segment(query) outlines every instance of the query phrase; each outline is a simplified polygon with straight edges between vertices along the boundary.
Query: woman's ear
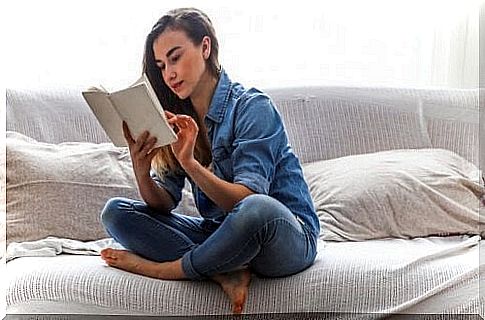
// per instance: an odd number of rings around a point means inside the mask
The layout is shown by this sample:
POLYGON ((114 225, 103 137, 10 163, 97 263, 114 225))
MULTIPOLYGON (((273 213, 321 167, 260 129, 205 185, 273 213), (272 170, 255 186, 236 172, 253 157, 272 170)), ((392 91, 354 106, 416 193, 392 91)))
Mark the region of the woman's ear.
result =
POLYGON ((202 50, 203 58, 207 60, 209 58, 211 51, 211 40, 209 36, 205 36, 202 40, 202 50))

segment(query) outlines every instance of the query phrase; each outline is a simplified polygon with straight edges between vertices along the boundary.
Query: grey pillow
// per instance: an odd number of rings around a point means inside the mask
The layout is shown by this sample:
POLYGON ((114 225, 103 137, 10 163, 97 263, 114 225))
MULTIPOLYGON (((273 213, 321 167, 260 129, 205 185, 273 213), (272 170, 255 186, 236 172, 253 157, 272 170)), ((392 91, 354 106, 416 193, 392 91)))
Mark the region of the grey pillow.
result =
POLYGON ((100 213, 107 200, 112 197, 121 196, 138 199, 139 197, 132 169, 131 159, 127 148, 118 148, 109 143, 100 144, 75 142, 56 144, 41 143, 15 132, 7 132, 6 141, 6 198, 6 207, 7 243, 36 240, 51 236, 87 241, 107 237, 99 218, 100 213))
POLYGON ((411 238, 435 235, 472 234, 483 234, 483 224, 479 220, 480 198, 484 196, 485 188, 479 183, 479 171, 474 165, 451 151, 440 149, 411 149, 407 150, 395 150, 350 156, 329 160, 316 162, 304 165, 304 173, 321 223, 321 239, 335 241, 362 240, 393 237, 398 238, 411 238))

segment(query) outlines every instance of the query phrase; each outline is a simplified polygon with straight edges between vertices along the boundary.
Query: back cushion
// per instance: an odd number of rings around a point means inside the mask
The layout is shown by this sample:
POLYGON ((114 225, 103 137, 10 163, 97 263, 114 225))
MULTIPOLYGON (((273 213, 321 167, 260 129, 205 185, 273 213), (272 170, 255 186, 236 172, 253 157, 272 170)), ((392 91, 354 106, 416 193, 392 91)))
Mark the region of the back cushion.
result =
POLYGON ((6 94, 6 116, 7 120, 6 127, 8 131, 15 131, 42 142, 53 143, 81 141, 98 143, 109 142, 109 138, 106 135, 89 108, 81 96, 81 89, 70 88, 62 89, 48 88, 50 89, 7 89, 6 94))
POLYGON ((468 89, 452 89, 448 90, 431 90, 423 92, 420 98, 423 108, 423 113, 427 121, 428 132, 434 148, 442 148, 452 150, 469 161, 478 166, 479 162, 479 107, 478 103, 479 99, 478 90, 468 89))
POLYGON ((131 161, 127 148, 118 148, 109 143, 68 142, 57 144, 43 143, 15 132, 7 131, 6 144, 6 161, 2 167, 6 169, 6 207, 7 243, 37 240, 50 236, 74 239, 84 241, 101 239, 108 236, 100 222, 99 215, 105 204, 110 198, 120 196, 135 199, 139 198, 131 161))
MULTIPOLYGON (((445 148, 453 151, 478 166, 479 134, 478 91, 470 89, 445 89, 439 90, 421 89, 356 87, 321 87, 304 87, 267 90, 282 114, 289 134, 290 142, 303 163, 340 157, 350 155, 397 149, 422 148, 445 148)), ((108 138, 80 94, 83 88, 40 88, 35 90, 23 89, 7 89, 7 130, 20 132, 39 141, 57 143, 68 141, 109 142, 108 138)))
POLYGON ((344 156, 397 149, 445 148, 453 151, 478 166, 478 94, 477 90, 449 89, 435 90, 423 89, 356 87, 302 87, 298 88, 275 89, 266 91, 274 100, 284 119, 291 143, 303 163, 336 158, 344 156))
POLYGON ((428 136, 425 125, 420 117, 415 104, 409 103, 393 104, 392 102, 374 101, 371 95, 366 96, 350 91, 338 91, 332 92, 329 88, 320 90, 316 88, 306 92, 300 89, 302 93, 291 96, 281 95, 274 92, 270 92, 284 119, 291 143, 302 163, 331 159, 354 154, 360 154, 395 149, 408 149, 431 148, 431 142, 428 136))

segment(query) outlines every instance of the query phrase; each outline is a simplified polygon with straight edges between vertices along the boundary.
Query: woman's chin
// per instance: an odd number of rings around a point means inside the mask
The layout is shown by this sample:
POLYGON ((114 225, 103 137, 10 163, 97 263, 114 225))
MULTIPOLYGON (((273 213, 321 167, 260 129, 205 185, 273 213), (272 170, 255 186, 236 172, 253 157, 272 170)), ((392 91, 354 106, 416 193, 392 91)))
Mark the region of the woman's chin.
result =
POLYGON ((174 91, 175 95, 176 94, 178 98, 183 100, 189 97, 189 93, 188 95, 185 91, 174 91))

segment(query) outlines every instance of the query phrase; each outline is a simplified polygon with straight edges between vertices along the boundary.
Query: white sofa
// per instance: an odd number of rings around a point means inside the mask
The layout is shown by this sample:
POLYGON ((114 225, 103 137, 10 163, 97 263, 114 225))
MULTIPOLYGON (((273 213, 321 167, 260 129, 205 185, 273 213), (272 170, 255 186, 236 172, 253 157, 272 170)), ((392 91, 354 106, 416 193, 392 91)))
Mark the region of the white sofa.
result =
MULTIPOLYGON (((149 315, 211 318, 216 315, 230 319, 230 303, 214 282, 162 281, 131 274, 106 266, 96 253, 101 247, 116 246, 104 233, 99 223, 99 202, 114 193, 137 196, 126 153, 107 144, 108 139, 82 99, 79 87, 45 90, 7 89, 7 243, 7 318, 16 319, 26 314, 46 315, 50 314, 149 315), (59 188, 35 189, 48 178, 36 175, 39 170, 58 177, 85 176, 82 183, 59 188), (120 161, 116 171, 83 172, 96 169, 83 155, 93 151, 97 154, 109 154, 108 164, 120 161), (117 189, 81 192, 93 185, 116 185, 117 189), (125 175, 124 180, 102 181, 108 175, 125 175), (75 173, 65 173, 77 163, 75 159, 84 159, 75 173), (41 164, 45 155, 52 166, 41 164), (74 160, 68 156, 81 148, 74 160), (89 203, 89 210, 75 203, 89 203), (30 181, 14 181, 17 176, 30 181), (52 219, 42 225, 41 219, 52 219), (23 165, 23 158, 31 159, 23 165), (86 147, 85 142, 95 143, 86 147)), ((361 223, 374 225, 353 235, 343 225, 348 217, 329 216, 328 198, 323 202, 316 199, 326 183, 317 186, 309 184, 322 224, 322 232, 316 264, 299 274, 281 279, 253 278, 245 311, 248 319, 370 319, 402 314, 413 318, 445 318, 450 314, 484 314, 484 296, 480 292, 479 283, 484 274, 478 251, 483 247, 483 229, 473 217, 456 216, 445 206, 453 219, 431 212, 410 212, 411 219, 417 214, 421 220, 410 227, 401 221, 388 230, 383 227, 388 222, 372 217, 361 223), (382 232, 381 236, 371 239, 372 234, 382 232)), ((453 151, 459 164, 472 169, 479 167, 478 90, 350 87, 302 87, 267 90, 282 114, 292 145, 312 183, 320 174, 316 166, 338 168, 348 175, 354 165, 387 159, 386 165, 401 157, 393 152, 413 150, 417 166, 421 164, 422 151, 440 149, 453 151)), ((177 210, 190 214, 197 214, 187 189, 177 210)), ((478 199, 483 195, 478 176, 470 174, 459 179, 471 184, 478 199)), ((373 181, 373 176, 360 170, 350 184, 358 185, 364 177, 373 181)), ((460 203, 463 197, 456 200, 458 207, 473 211, 473 205, 460 203)), ((396 199, 406 210, 408 198, 396 199)), ((478 218, 479 205, 477 200, 475 213, 478 218)), ((365 205, 355 212, 364 212, 365 205)), ((395 219, 397 212, 388 212, 395 219)))

